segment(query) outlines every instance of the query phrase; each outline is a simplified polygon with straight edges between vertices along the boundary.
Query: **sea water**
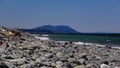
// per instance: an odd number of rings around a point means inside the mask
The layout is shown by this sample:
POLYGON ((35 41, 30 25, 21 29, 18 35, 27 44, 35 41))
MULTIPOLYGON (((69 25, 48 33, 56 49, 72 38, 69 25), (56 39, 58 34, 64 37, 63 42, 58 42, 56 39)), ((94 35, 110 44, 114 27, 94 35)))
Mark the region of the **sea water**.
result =
POLYGON ((109 45, 115 45, 120 46, 120 36, 119 35, 115 36, 117 35, 108 35, 110 34, 106 35, 88 35, 74 34, 49 34, 49 37, 54 40, 63 41, 68 41, 79 42, 79 41, 87 43, 95 43, 109 45))

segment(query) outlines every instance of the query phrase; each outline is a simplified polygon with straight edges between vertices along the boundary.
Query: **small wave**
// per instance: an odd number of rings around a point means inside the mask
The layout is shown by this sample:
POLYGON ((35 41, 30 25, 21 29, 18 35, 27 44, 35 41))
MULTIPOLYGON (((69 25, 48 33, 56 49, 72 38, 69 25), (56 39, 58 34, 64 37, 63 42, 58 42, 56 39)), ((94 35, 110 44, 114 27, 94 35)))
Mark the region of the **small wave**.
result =
POLYGON ((85 43, 83 42, 79 42, 81 41, 78 42, 74 42, 74 44, 79 45, 83 45, 85 43))

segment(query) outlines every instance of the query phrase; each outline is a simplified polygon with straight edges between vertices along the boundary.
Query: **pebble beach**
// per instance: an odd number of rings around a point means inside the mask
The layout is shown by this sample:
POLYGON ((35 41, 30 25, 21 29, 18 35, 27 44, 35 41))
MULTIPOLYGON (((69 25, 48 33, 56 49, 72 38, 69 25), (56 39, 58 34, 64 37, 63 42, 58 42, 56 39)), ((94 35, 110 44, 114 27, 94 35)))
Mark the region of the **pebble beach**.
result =
POLYGON ((10 30, 2 28, 0 28, 0 68, 120 68, 120 50, 119 48, 115 48, 110 46, 106 46, 92 45, 81 44, 77 44, 73 42, 68 41, 60 42, 62 41, 48 40, 41 40, 37 38, 36 37, 34 34, 25 33, 20 31, 14 30, 10 30))

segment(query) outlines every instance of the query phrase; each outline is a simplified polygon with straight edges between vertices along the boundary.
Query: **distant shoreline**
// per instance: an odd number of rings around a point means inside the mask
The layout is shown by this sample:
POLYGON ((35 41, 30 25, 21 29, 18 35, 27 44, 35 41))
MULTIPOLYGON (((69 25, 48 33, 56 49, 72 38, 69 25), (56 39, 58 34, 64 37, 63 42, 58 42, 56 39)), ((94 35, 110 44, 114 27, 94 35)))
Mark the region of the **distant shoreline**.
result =
MULTIPOLYGON (((120 36, 120 33, 30 33, 30 34, 58 34, 58 35, 61 34, 61 35, 98 35, 98 36, 120 36)), ((29 33, 29 32, 28 32, 29 33)))

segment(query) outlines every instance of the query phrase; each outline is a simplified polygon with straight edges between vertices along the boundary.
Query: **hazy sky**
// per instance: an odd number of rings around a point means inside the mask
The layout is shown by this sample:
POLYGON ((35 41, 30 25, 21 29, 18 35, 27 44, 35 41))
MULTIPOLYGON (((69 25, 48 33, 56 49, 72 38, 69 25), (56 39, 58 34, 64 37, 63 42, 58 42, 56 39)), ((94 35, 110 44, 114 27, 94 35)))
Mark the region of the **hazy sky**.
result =
POLYGON ((70 26, 75 29, 81 32, 119 32, 120 34, 120 0, 0 0, 0 25, 2 25, 10 27, 30 28, 32 28, 43 25, 66 25, 70 26))

